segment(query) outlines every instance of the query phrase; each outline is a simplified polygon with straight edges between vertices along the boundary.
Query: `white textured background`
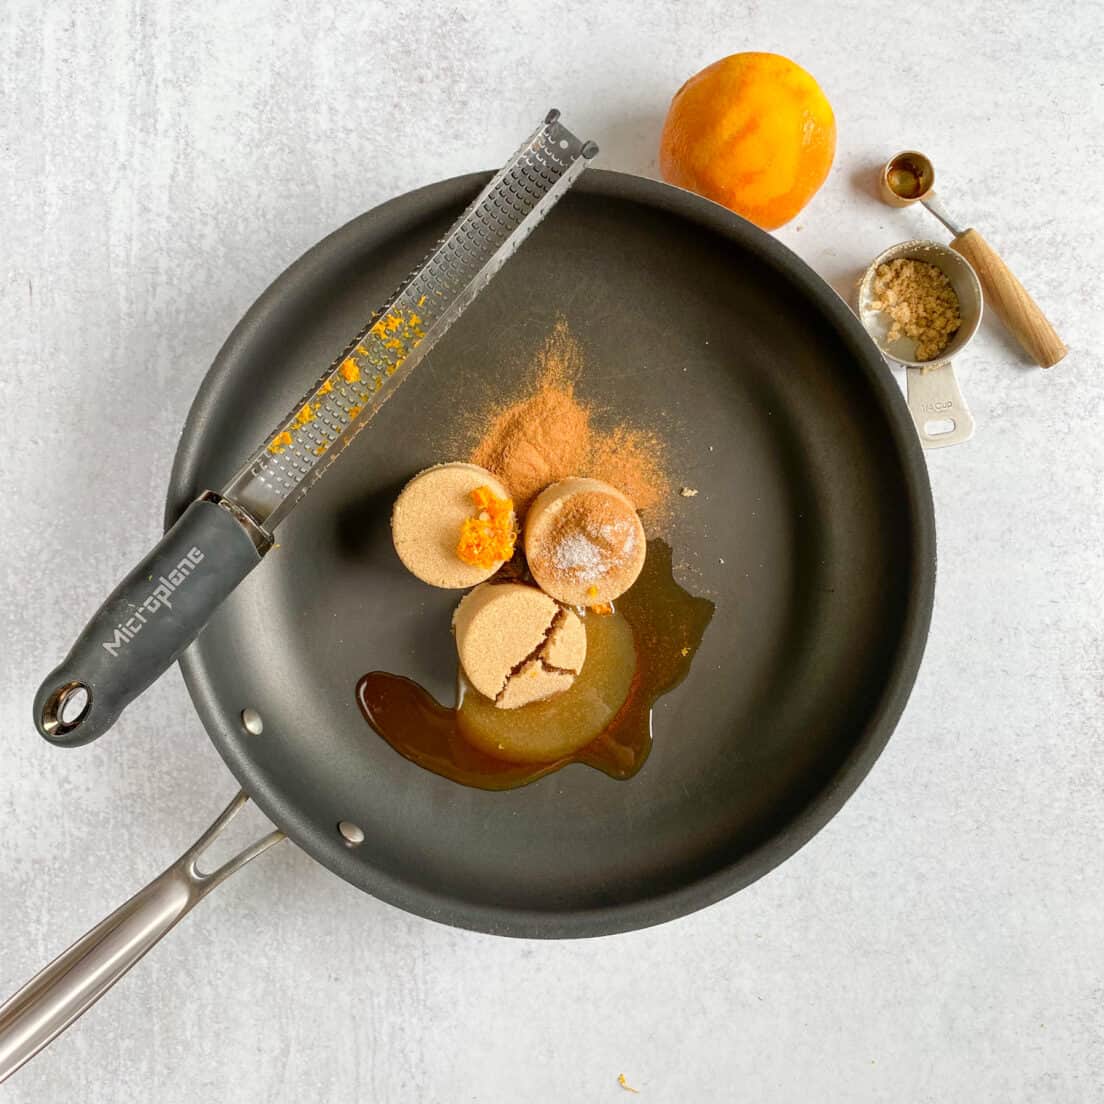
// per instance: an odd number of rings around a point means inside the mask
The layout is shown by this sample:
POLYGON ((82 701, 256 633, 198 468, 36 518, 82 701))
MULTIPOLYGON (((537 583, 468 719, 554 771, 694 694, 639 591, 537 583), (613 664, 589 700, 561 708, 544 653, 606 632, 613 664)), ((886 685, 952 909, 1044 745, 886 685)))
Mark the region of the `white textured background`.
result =
POLYGON ((940 537, 940 577, 928 654, 903 724, 865 785, 832 824, 786 865, 735 898, 664 928, 598 941, 550 944, 499 940, 433 926, 364 897, 285 844, 220 890, 78 1025, 5 1086, 5 1102, 627 1102, 615 1078, 623 1071, 644 1102, 1087 1101, 1104 1099, 1104 491, 1101 164, 1100 4, 923 4, 626 0, 477 4, 74 3, 7 0, 0 12, 0 488, 0 991, 8 992, 173 858, 235 790, 172 671, 98 745, 70 754, 47 748, 28 723, 32 691, 109 587, 155 538, 174 445, 192 394, 228 330, 267 283, 318 238, 364 209, 420 183, 499 163, 552 103, 578 132, 600 140, 604 165, 655 176, 657 134, 670 94, 692 72, 727 52, 761 48, 789 54, 816 74, 836 108, 840 135, 836 167, 820 195, 780 236, 840 289, 885 245, 942 231, 921 212, 883 209, 870 195, 871 168, 896 148, 918 146, 936 159, 947 203, 996 243, 1051 315, 1074 352, 1049 374, 1025 365, 1006 336, 987 322, 958 368, 979 428, 972 444, 929 455, 940 537))

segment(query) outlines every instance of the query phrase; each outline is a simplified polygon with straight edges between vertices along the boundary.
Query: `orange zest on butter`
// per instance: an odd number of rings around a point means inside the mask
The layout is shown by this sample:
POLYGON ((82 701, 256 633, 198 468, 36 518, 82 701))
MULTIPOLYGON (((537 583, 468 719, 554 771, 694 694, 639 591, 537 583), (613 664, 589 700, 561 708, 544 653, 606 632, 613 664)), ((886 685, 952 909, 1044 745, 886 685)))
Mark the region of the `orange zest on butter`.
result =
POLYGON ((488 486, 482 486, 471 491, 471 499, 477 511, 476 516, 465 519, 462 524, 456 552, 459 559, 470 565, 483 568, 490 568, 512 557, 517 537, 517 529, 512 499, 497 496, 488 486))

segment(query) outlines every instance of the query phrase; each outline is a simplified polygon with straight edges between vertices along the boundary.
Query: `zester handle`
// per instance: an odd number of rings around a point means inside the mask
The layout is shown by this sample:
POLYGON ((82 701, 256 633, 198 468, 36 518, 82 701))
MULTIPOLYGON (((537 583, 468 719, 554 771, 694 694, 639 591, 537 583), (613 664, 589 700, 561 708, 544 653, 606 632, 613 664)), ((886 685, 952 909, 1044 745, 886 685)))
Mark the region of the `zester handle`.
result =
POLYGON ((41 735, 55 745, 68 747, 86 744, 108 731, 123 710, 179 657, 230 593, 260 561, 270 542, 267 536, 216 494, 207 493, 191 504, 150 553, 119 584, 89 622, 64 660, 46 677, 34 700, 34 721, 41 735))

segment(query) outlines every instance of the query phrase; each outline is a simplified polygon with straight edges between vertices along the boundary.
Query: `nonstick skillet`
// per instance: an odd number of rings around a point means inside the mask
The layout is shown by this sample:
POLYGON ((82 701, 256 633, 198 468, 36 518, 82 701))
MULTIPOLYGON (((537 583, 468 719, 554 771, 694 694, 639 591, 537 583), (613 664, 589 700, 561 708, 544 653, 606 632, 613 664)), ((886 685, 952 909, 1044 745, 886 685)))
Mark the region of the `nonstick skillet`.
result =
MULTIPOLYGON (((590 170, 447 335, 281 530, 280 543, 229 599, 180 661, 202 724, 245 791, 288 837, 341 877, 388 902, 438 921, 497 934, 553 938, 601 935, 667 921, 742 889, 796 851, 843 805, 884 747, 910 693, 928 630, 936 569, 932 505, 921 451, 897 386, 863 330, 833 290, 776 240, 723 209, 686 192, 624 174, 590 170), (598 410, 658 430, 670 442, 673 478, 700 493, 676 502, 669 538, 683 585, 717 604, 689 677, 655 708, 653 754, 639 775, 623 783, 577 764, 516 791, 466 789, 402 759, 364 724, 352 693, 359 675, 379 668, 415 677, 441 700, 451 701, 456 664, 447 624, 456 595, 432 591, 404 573, 389 543, 389 506, 412 472, 462 451, 478 411, 517 392, 532 354, 560 318, 582 344, 586 361, 578 392, 598 410)), ((273 283, 238 325, 207 374, 184 428, 166 502, 167 525, 207 486, 220 486, 363 320, 365 305, 382 301, 489 179, 478 173, 422 188, 357 218, 318 244, 273 283)), ((222 877, 281 837, 276 833, 211 877, 197 875, 193 850, 0 1012, 0 1031, 78 961, 117 977, 222 877)))

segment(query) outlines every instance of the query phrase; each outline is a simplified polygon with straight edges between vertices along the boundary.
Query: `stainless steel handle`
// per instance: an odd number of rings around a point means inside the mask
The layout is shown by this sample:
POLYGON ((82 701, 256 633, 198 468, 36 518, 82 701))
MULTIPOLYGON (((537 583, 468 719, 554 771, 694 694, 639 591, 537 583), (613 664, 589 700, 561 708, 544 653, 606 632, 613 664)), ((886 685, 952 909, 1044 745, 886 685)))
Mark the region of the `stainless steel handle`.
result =
POLYGON ((276 829, 210 872, 201 872, 197 865, 202 854, 249 798, 241 791, 207 830, 176 862, 31 979, 0 1008, 0 1083, 22 1066, 97 1001, 213 888, 254 858, 285 837, 276 829))

